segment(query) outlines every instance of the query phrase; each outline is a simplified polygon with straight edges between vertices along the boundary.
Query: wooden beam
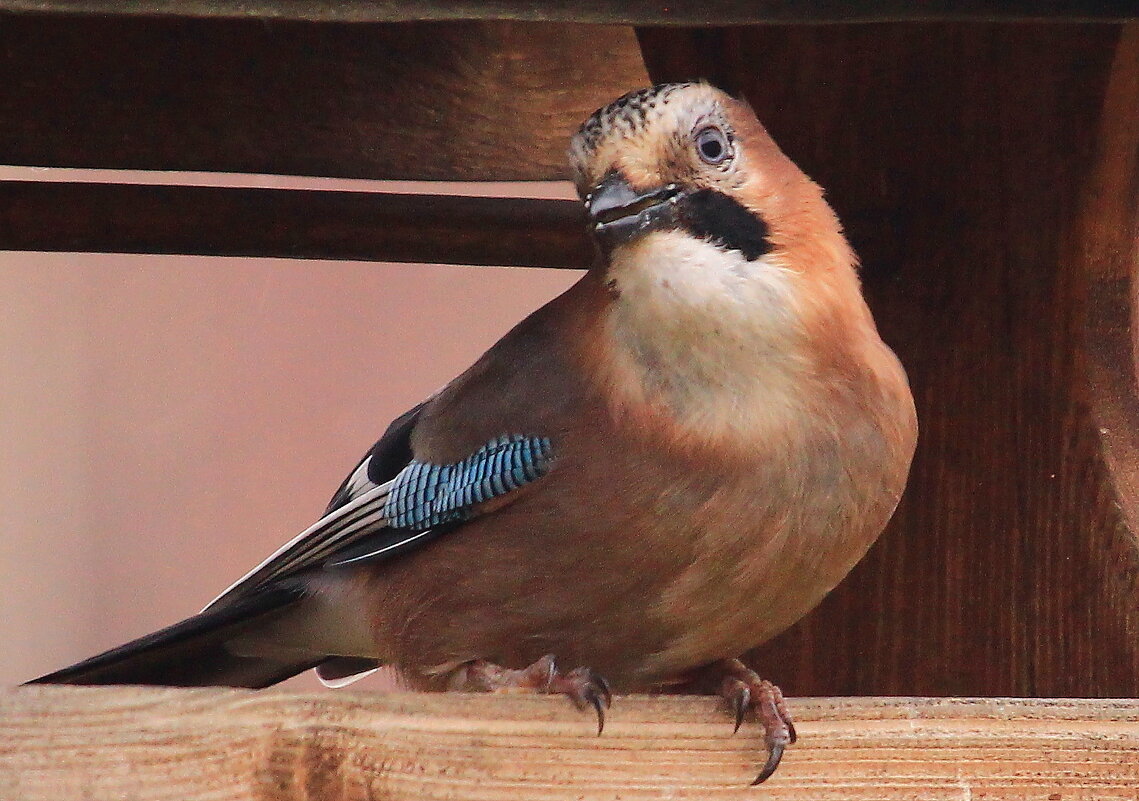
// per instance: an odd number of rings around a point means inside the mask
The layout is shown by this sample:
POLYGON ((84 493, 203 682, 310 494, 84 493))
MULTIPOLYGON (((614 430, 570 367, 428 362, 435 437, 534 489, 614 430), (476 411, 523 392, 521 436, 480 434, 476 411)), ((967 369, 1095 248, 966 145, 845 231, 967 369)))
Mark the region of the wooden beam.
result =
POLYGON ((711 697, 617 697, 600 738, 590 715, 577 712, 564 698, 511 695, 296 693, 264 691, 36 687, 0 693, 0 797, 29 801, 139 799, 324 800, 481 799, 485 801, 599 799, 810 799, 814 801, 937 801, 941 799, 1133 799, 1139 776, 1139 702, 988 699, 801 699, 792 701, 801 740, 788 751, 778 772, 759 790, 748 786, 764 756, 759 728, 749 723, 734 737, 726 714, 711 697))
POLYGON ((719 0, 708 2, 644 0, 590 0, 574 3, 528 0, 344 0, 332 3, 313 0, 55 0, 0 0, 0 8, 38 12, 159 16, 163 15, 336 21, 481 20, 490 19, 660 25, 730 25, 763 22, 797 23, 808 22, 852 22, 930 20, 1031 20, 1054 19, 1104 21, 1134 19, 1139 13, 1129 0, 1061 0, 1057 2, 984 0, 926 0, 920 3, 904 0, 719 0))
POLYGON ((549 180, 566 178, 568 138, 594 109, 648 81, 631 28, 497 22, 378 24, 311 23, 273 19, 194 19, 0 13, 0 164, 309 175, 356 178, 443 180, 549 180))
POLYGON ((0 250, 151 253, 308 258, 512 266, 535 266, 585 269, 593 258, 582 207, 576 201, 558 200, 418 195, 359 192, 60 182, 0 181, 0 250))
MULTIPOLYGON (((1084 192, 1080 227, 1071 247, 1071 260, 1086 270, 1083 368, 1087 371, 1082 400, 1090 410, 1091 430, 1084 434, 1094 445, 1102 477, 1097 486, 1087 481, 1086 489, 1097 491, 1096 505, 1105 510, 1104 526, 1088 544, 1102 554, 1101 571, 1092 578, 1110 589, 1103 595, 1108 603, 1100 614, 1127 622, 1131 639, 1139 638, 1139 467, 1139 235, 1139 23, 1125 26, 1117 52, 1104 105, 1096 164, 1084 192)), ((1131 669, 1139 674, 1139 655, 1135 655, 1131 669)))

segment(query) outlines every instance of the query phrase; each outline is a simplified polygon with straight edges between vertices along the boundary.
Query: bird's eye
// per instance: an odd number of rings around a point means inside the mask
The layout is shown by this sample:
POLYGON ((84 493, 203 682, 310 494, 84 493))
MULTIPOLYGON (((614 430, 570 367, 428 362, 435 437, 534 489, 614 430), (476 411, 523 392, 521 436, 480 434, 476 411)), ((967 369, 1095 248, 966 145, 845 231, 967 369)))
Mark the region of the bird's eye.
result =
POLYGON ((695 136, 696 149, 702 161, 711 165, 720 165, 731 155, 727 137, 723 131, 714 126, 709 126, 700 130, 695 136))

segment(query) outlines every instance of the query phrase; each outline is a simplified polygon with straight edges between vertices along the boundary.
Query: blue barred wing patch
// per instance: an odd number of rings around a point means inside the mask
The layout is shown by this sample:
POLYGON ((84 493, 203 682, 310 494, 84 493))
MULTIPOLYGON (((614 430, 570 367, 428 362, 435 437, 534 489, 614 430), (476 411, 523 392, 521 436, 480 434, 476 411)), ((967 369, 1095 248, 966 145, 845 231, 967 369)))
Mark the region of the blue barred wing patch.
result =
POLYGON ((420 531, 447 523, 460 522, 470 517, 473 506, 505 494, 541 477, 548 471, 552 450, 549 438, 514 434, 498 437, 481 447, 466 459, 453 464, 441 465, 411 461, 392 482, 383 512, 390 528, 420 531))

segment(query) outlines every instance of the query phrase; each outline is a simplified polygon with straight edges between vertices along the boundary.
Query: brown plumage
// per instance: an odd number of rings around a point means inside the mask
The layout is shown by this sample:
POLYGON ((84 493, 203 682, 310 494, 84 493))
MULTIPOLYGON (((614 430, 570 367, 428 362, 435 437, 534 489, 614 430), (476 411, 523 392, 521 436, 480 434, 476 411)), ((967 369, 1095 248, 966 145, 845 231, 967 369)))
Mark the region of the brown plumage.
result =
MULTIPOLYGON (((368 579, 387 601, 375 631, 399 662, 439 670, 477 657, 522 666, 550 651, 569 664, 589 663, 620 688, 642 687, 698 665, 739 654, 769 638, 809 611, 849 570, 879 534, 901 495, 916 434, 913 407, 903 371, 878 335, 861 296, 851 253, 821 192, 776 147, 745 106, 704 85, 675 90, 666 101, 680 106, 688 94, 721 105, 746 158, 735 172, 712 177, 769 224, 772 255, 788 284, 781 308, 722 308, 738 298, 671 298, 653 261, 668 260, 670 244, 645 237, 523 323, 436 398, 421 418, 411 441, 416 452, 431 461, 452 462, 503 430, 551 432, 558 468, 493 515, 469 522, 461 536, 447 538, 368 579), (424 587, 422 576, 453 565, 453 575, 424 587), (752 331, 730 317, 734 311, 760 318, 752 331), (409 628, 402 622, 421 615, 445 623, 409 628), (675 356, 686 374, 658 376, 675 356), (617 299, 604 286, 613 278, 623 290, 617 299)), ((656 117, 617 139, 608 138, 578 166, 579 187, 590 187, 614 167, 642 190, 684 178, 688 160, 674 155, 656 117)))
MULTIPOLYGON (((320 663, 325 677, 339 677, 375 663, 397 664, 410 682, 423 687, 551 686, 602 708, 603 681, 568 681, 540 659, 552 653, 563 666, 588 665, 622 691, 675 681, 708 664, 726 664, 724 686, 741 713, 750 703, 767 726, 775 760, 793 731, 776 695, 730 659, 776 635, 811 609, 840 581, 879 535, 903 489, 916 438, 914 408, 903 370, 879 336, 861 295, 852 254, 820 190, 777 148, 747 106, 706 85, 684 83, 635 92, 596 113, 572 140, 571 155, 577 186, 593 218, 599 260, 579 283, 522 322, 457 379, 392 428, 336 495, 327 518, 220 598, 200 616, 230 615, 208 642, 215 657, 200 683, 226 683, 227 660, 243 660, 242 683, 257 684, 255 664, 264 664, 263 680, 320 663), (392 532, 386 486, 410 460, 435 465, 458 464, 503 434, 547 438, 552 456, 537 478, 462 510, 465 519, 436 526, 421 548, 392 532), (352 501, 380 492, 366 526, 324 549, 352 501), (232 610, 284 587, 293 593, 235 625, 232 610), (356 560, 329 568, 345 552, 356 560), (382 548, 400 542, 398 559, 382 548)), ((45 680, 131 681, 123 659, 96 658, 45 680)), ((160 639, 149 644, 146 678, 161 683, 160 639)), ((185 648, 176 625, 166 638, 185 648)))

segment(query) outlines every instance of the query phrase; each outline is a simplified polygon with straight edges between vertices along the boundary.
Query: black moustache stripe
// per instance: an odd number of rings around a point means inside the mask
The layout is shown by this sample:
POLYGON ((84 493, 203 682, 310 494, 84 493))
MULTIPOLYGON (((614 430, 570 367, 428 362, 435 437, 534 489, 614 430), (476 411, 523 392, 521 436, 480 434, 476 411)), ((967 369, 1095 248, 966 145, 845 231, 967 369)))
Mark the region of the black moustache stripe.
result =
POLYGON ((750 262, 773 250, 768 238, 769 230, 763 219, 729 196, 711 189, 702 189, 683 196, 677 204, 677 220, 693 235, 730 249, 739 250, 750 262))

